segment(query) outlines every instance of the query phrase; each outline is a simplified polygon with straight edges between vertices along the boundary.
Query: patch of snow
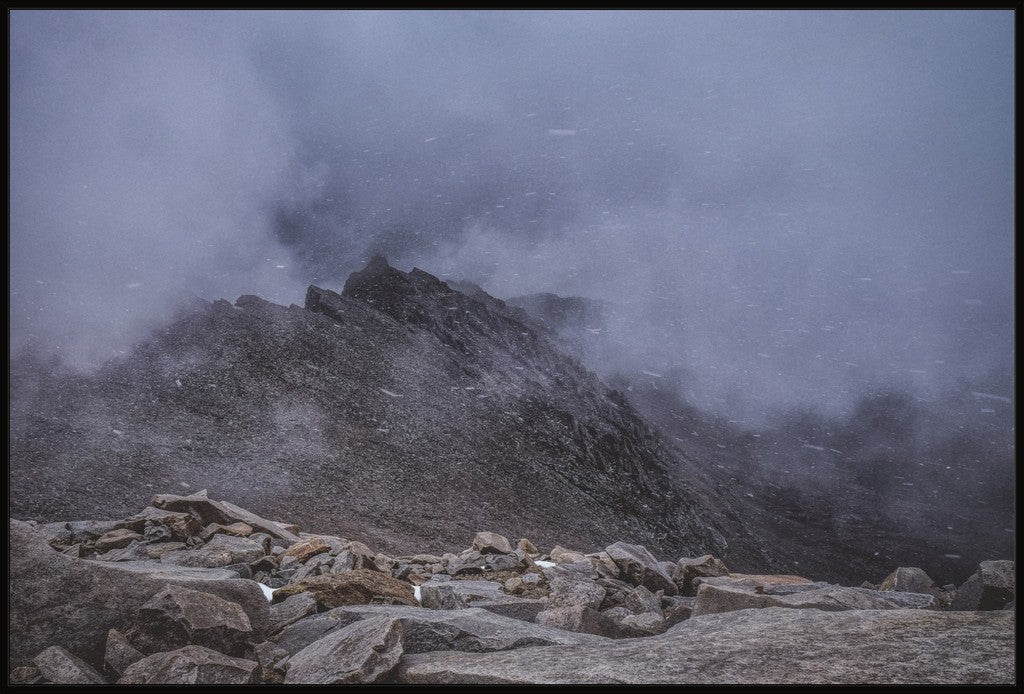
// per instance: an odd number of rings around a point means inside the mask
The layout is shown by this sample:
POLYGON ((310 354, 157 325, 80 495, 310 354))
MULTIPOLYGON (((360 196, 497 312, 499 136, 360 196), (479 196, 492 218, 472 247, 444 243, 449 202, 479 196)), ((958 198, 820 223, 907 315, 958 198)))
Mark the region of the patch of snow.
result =
POLYGON ((548 568, 556 566, 556 562, 544 560, 535 560, 535 564, 540 567, 544 568, 548 568))
POLYGON ((811 449, 819 451, 823 451, 826 450, 825 447, 809 444, 803 444, 802 447, 811 449))
POLYGON ((415 599, 422 605, 421 592, 421 586, 415 585, 417 586, 413 586, 414 594, 415 599))
POLYGON ((398 398, 404 397, 400 394, 398 394, 391 391, 383 388, 379 388, 379 391, 388 396, 398 398))
POLYGON ((275 589, 262 583, 257 584, 263 592, 265 596, 268 601, 272 600, 273 594, 275 589))

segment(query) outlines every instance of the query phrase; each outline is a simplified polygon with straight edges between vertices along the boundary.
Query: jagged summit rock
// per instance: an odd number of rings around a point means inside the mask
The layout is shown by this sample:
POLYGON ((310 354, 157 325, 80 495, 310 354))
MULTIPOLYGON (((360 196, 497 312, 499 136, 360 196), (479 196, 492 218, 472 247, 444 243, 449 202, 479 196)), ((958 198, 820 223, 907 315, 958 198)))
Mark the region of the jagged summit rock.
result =
MULTIPOLYGON (((251 296, 197 305, 119 359, 93 374, 66 376, 12 367, 12 397, 28 405, 11 413, 11 514, 39 520, 95 516, 100 510, 128 514, 147 504, 152 489, 208 489, 215 498, 231 498, 264 517, 293 517, 302 527, 359 540, 391 552, 414 548, 428 539, 452 551, 483 527, 502 535, 595 550, 620 539, 671 555, 723 554, 722 538, 742 534, 738 512, 715 495, 706 470, 691 466, 682 485, 671 470, 677 466, 663 443, 624 399, 566 353, 526 313, 480 291, 470 297, 423 270, 401 271, 376 258, 348 279, 342 294, 312 286, 303 307, 285 307, 251 296)), ((211 518, 222 526, 245 518, 211 518)))

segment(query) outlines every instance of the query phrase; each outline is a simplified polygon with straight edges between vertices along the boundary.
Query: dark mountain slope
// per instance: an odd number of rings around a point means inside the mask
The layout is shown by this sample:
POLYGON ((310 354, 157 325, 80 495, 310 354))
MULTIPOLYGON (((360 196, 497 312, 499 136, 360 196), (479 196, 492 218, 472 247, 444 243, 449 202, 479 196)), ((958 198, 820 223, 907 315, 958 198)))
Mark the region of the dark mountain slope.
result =
POLYGON ((739 565, 773 566, 762 550, 722 540, 746 535, 736 511, 715 495, 702 470, 681 481, 663 444, 627 402, 564 353, 520 312, 485 294, 468 297, 423 271, 400 272, 377 259, 347 281, 344 296, 311 286, 305 308, 279 306, 248 295, 230 304, 200 302, 126 356, 88 377, 63 373, 23 358, 12 363, 11 516, 45 521, 131 512, 148 501, 152 491, 187 485, 236 502, 266 516, 294 518, 306 529, 339 533, 393 551, 463 547, 476 530, 489 529, 542 543, 570 541, 588 550, 620 538, 643 544, 667 558, 713 552, 739 565))
MULTIPOLYGON (((1012 374, 996 374, 973 384, 966 381, 929 401, 895 389, 881 389, 865 394, 847 417, 829 419, 810 410, 779 413, 774 424, 752 430, 700 410, 684 400, 692 375, 678 366, 658 374, 636 370, 605 377, 666 440, 684 479, 701 469, 714 483, 714 497, 743 510, 744 521, 778 554, 792 559, 798 571, 835 581, 881 580, 896 565, 922 567, 938 581, 960 583, 987 557, 1012 557, 1014 541, 1014 408, 1010 399, 992 393, 1011 392, 1012 374)), ((533 295, 508 299, 561 338, 561 343, 595 369, 600 363, 601 347, 623 337, 615 306, 587 299, 533 295)))

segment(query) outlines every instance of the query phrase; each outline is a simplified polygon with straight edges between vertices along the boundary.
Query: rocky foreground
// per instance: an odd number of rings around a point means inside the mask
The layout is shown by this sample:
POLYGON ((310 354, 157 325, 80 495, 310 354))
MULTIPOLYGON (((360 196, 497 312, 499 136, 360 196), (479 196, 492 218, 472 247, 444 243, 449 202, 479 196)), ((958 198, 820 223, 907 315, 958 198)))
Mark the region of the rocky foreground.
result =
POLYGON ((584 553, 557 546, 543 553, 526 538, 514 543, 492 532, 480 532, 461 554, 389 556, 340 537, 302 533, 293 525, 266 519, 201 492, 190 496, 158 495, 142 512, 121 520, 45 524, 10 520, 10 683, 234 684, 297 683, 1014 683, 1015 571, 1013 561, 985 561, 962 586, 936 586, 920 568, 899 567, 878 585, 838 586, 799 576, 736 574, 711 555, 660 562, 643 547, 619 541, 598 552, 584 553))

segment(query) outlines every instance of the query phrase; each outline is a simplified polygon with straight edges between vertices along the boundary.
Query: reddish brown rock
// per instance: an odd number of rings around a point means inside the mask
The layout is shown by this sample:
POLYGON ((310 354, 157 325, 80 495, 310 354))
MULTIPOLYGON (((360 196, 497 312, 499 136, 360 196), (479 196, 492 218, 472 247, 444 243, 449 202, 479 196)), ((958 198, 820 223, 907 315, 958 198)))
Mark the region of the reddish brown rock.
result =
POLYGON ((305 592, 312 593, 320 607, 328 609, 348 605, 370 604, 375 601, 418 606, 412 586, 382 573, 365 569, 359 569, 351 571, 312 577, 283 587, 274 591, 272 603, 276 604, 290 596, 305 592))

